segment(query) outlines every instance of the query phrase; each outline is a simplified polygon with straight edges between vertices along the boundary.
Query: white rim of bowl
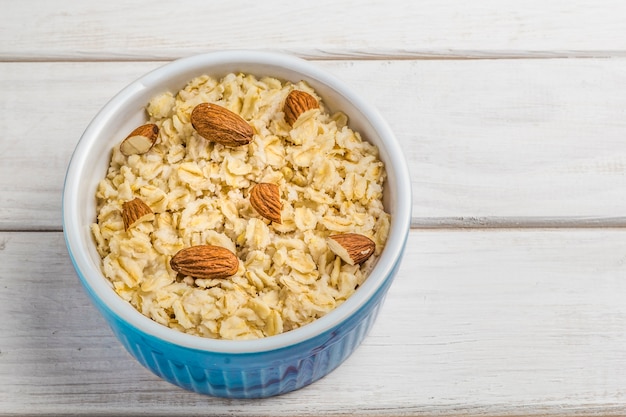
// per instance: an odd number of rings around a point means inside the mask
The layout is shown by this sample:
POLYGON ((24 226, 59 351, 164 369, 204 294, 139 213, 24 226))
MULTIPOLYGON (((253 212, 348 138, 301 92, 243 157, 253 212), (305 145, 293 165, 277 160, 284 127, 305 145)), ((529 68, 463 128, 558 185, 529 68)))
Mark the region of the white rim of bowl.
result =
POLYGON ((321 334, 340 324, 367 303, 387 280, 402 257, 411 222, 411 187, 408 167, 402 150, 393 132, 377 110, 334 76, 303 59, 280 53, 242 50, 231 50, 197 55, 179 59, 153 70, 130 84, 113 97, 96 115, 81 137, 72 155, 66 175, 63 193, 63 228, 68 251, 81 280, 105 307, 132 326, 147 334, 174 344, 193 349, 228 354, 242 354, 275 350, 298 344, 321 334), (79 207, 78 197, 74 191, 80 179, 78 173, 84 170, 83 155, 89 151, 90 143, 98 128, 118 104, 144 89, 155 85, 180 71, 194 69, 200 71, 211 66, 230 63, 235 65, 258 64, 283 68, 301 73, 306 78, 326 85, 338 92, 357 107, 369 121, 381 137, 385 138, 385 147, 393 166, 387 167, 388 177, 392 170, 397 187, 395 212, 392 217, 388 242, 375 267, 360 288, 342 304, 322 317, 302 327, 274 336, 251 340, 226 340, 205 338, 180 332, 157 323, 142 314, 116 294, 110 286, 98 266, 94 265, 83 246, 88 244, 81 241, 81 230, 89 225, 79 225, 77 217, 70 214, 79 207))

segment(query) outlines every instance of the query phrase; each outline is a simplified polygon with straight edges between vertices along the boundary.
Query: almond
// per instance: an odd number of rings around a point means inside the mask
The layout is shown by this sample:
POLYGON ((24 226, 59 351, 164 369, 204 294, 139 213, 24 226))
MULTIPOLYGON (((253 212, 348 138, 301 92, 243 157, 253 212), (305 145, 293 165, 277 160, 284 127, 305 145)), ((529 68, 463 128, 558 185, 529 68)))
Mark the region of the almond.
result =
POLYGON ((280 200, 280 192, 277 185, 269 183, 259 183, 254 186, 250 192, 250 203, 261 216, 274 222, 281 224, 281 214, 282 204, 280 200))
POLYGON ((181 274, 197 278, 211 279, 216 278, 225 278, 233 275, 238 271, 239 261, 236 255, 232 252, 224 247, 211 245, 200 245, 189 247, 181 250, 174 255, 170 261, 170 265, 173 270, 181 274))
POLYGON ((122 217, 124 225, 125 230, 127 230, 134 225, 143 221, 151 220, 154 218, 154 214, 149 206, 139 198, 134 199, 123 203, 122 206, 122 217))
POLYGON ((137 154, 142 154, 148 152, 156 142, 159 130, 158 126, 155 124, 145 124, 132 131, 120 145, 120 151, 126 156, 137 154))
POLYGON ((351 265, 356 265, 364 262, 374 253, 376 246, 374 242, 364 235, 353 233, 345 233, 347 234, 342 234, 330 236, 327 240, 328 247, 337 255, 347 263, 351 265))
POLYGON ((319 108, 319 103, 313 96, 303 91, 297 90, 292 90, 286 98, 283 109, 285 121, 290 125, 294 124, 301 114, 311 109, 319 108))
POLYGON ((249 144, 252 140, 254 133, 252 128, 245 120, 235 113, 219 105, 208 103, 201 103, 194 108, 191 114, 191 121, 192 125, 199 135, 208 140, 216 142, 226 146, 234 147, 249 144))

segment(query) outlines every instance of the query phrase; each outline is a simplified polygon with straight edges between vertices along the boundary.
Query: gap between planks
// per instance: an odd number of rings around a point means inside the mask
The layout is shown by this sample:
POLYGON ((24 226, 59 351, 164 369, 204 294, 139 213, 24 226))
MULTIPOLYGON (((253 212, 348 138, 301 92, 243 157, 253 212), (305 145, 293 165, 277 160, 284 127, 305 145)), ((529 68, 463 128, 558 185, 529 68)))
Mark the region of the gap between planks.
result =
MULTIPOLYGON (((453 60, 491 60, 566 59, 591 59, 626 58, 626 50, 574 50, 552 51, 509 51, 487 50, 480 51, 464 50, 455 50, 437 51, 421 50, 406 52, 358 50, 348 53, 337 51, 319 51, 279 50, 269 49, 265 52, 282 53, 314 61, 364 61, 453 60)), ((28 63, 103 62, 167 62, 199 54, 223 51, 221 50, 198 50, 183 55, 167 52, 161 54, 149 55, 131 54, 119 55, 103 53, 79 55, 54 54, 46 56, 34 54, 0 56, 0 63, 28 63)))
MULTIPOLYGON (((429 230, 442 229, 446 230, 463 229, 535 229, 539 230, 546 229, 593 229, 626 228, 626 217, 603 218, 585 217, 482 217, 466 216, 464 217, 414 217, 411 221, 411 230, 429 230)), ((23 227, 19 228, 0 228, 0 233, 6 232, 15 233, 41 232, 52 233, 64 232, 62 228, 56 227, 36 227, 30 228, 23 227)))
POLYGON ((411 223, 411 229, 570 229, 583 228, 587 229, 594 228, 626 228, 626 217, 601 218, 587 217, 480 217, 466 216, 464 217, 413 217, 411 223))

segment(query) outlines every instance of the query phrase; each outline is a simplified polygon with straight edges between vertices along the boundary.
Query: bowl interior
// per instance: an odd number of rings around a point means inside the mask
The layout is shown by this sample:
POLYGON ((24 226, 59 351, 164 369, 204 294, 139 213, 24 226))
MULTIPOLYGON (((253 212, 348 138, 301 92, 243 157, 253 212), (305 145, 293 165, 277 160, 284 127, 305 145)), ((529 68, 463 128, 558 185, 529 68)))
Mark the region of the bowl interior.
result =
POLYGON ((402 253, 410 223, 411 200, 408 170, 400 148, 391 130, 376 110, 365 102, 337 79, 308 62, 294 57, 278 54, 244 51, 233 51, 200 55, 175 61, 152 72, 132 83, 113 98, 96 116, 85 131, 75 150, 67 173, 63 199, 64 229, 70 254, 82 281, 109 308, 132 324, 153 335, 195 348, 239 352, 273 349, 295 343, 334 326, 368 300, 389 276, 402 253), (113 148, 133 129, 147 120, 145 106, 152 97, 165 91, 177 92, 196 76, 207 74, 219 78, 230 72, 246 72, 260 77, 269 76, 294 82, 304 80, 316 90, 331 111, 341 110, 348 115, 350 126, 361 133, 364 139, 378 146, 381 160, 385 163, 388 177, 384 193, 384 203, 392 218, 389 240, 376 266, 364 284, 343 304, 322 318, 306 326, 280 335, 253 341, 230 341, 206 339, 181 333, 160 325, 145 317, 118 297, 100 271, 100 260, 88 226, 95 221, 96 203, 94 195, 99 182, 105 175, 113 148))

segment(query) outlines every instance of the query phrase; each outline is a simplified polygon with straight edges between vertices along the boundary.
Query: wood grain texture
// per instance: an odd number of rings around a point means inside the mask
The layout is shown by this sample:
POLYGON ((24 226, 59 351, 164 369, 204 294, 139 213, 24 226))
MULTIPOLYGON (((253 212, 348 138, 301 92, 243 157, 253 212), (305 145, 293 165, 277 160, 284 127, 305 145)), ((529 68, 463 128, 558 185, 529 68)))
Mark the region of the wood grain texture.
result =
POLYGON ((219 49, 261 49, 287 52, 310 58, 401 58, 534 57, 572 57, 625 56, 626 40, 623 35, 623 2, 616 0, 541 1, 485 0, 478 2, 460 2, 452 0, 434 0, 342 1, 322 0, 300 4, 285 0, 275 0, 270 3, 233 0, 226 2, 187 1, 183 3, 169 2, 111 0, 104 2, 88 2, 29 0, 19 7, 9 0, 2 0, 3 23, 0 27, 0 61, 43 60, 136 60, 169 59, 219 49))
MULTIPOLYGON (((626 226, 626 119, 623 112, 626 105, 626 59, 574 59, 570 60, 377 61, 315 61, 319 65, 337 75, 377 107, 388 121, 405 150, 412 177, 414 227, 517 227, 626 226)), ((0 88, 3 92, 0 115, 2 152, 0 170, 0 230, 60 230, 61 191, 66 167, 74 147, 89 121, 106 102, 124 86, 144 73, 161 65, 157 62, 115 62, 101 63, 0 63, 0 88)))
POLYGON ((239 416, 434 415, 623 415, 626 411, 626 390, 622 381, 626 371, 626 307, 622 299, 626 289, 626 231, 619 229, 583 230, 556 230, 412 231, 409 239, 406 257, 374 328, 361 347, 336 371, 309 387, 281 397, 255 401, 236 401, 206 397, 186 392, 158 379, 133 360, 123 349, 83 293, 68 258, 61 233, 0 233, 0 364, 0 414, 117 415, 235 415, 239 416))

